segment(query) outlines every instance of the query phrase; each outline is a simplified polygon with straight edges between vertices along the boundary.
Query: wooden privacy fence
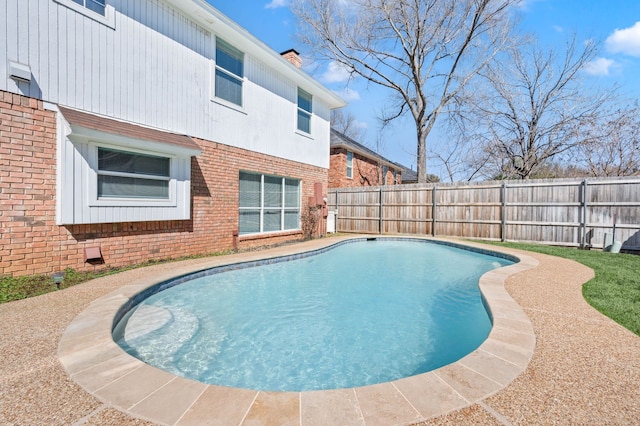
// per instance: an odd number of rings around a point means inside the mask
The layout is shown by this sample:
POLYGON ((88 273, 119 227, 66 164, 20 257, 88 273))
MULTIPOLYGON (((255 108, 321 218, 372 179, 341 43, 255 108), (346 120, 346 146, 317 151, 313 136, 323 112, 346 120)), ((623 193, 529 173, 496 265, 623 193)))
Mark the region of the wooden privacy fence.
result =
POLYGON ((572 246, 584 248, 604 248, 606 235, 622 242, 625 250, 640 250, 640 178, 607 178, 512 181, 498 181, 462 184, 423 184, 374 187, 329 189, 328 208, 336 211, 336 231, 343 232, 453 236, 508 241, 530 241, 553 245, 572 246))

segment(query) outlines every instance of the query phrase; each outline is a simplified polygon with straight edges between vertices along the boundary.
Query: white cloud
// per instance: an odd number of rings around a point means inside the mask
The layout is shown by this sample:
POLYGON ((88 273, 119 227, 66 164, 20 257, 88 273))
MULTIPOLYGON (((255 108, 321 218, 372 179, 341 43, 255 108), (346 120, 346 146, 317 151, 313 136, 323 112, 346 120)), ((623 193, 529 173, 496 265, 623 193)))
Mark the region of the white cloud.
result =
POLYGON ((532 5, 542 0, 521 0, 515 4, 516 6, 517 7, 524 11, 529 11, 532 5))
POLYGON ((640 57, 640 21, 631 27, 623 29, 617 29, 607 38, 605 43, 607 50, 613 53, 620 53, 632 56, 640 57))
POLYGON ((345 82, 349 80, 350 76, 349 70, 340 64, 333 61, 328 64, 327 70, 319 77, 322 82, 327 83, 336 83, 345 82))
POLYGON ((271 2, 265 5, 265 8, 270 9, 288 6, 289 0, 272 0, 271 2))
POLYGON ((357 129, 366 130, 368 129, 368 125, 366 122, 354 120, 353 124, 357 129))
POLYGON ((343 90, 334 92, 337 94, 343 99, 348 102, 359 100, 360 98, 359 92, 349 88, 344 88, 343 90))
POLYGON ((616 64, 614 60, 609 59, 601 57, 599 57, 590 62, 585 64, 584 70, 589 74, 597 76, 605 76, 610 74, 610 69, 616 64))

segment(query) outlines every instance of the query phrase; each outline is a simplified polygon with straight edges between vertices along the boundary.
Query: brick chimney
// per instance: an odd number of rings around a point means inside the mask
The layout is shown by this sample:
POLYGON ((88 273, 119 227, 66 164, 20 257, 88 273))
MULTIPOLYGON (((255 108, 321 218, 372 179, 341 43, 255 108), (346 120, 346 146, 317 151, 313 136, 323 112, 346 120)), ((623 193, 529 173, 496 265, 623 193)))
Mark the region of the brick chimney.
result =
POLYGON ((288 50, 281 53, 281 56, 288 61, 298 68, 301 68, 302 64, 302 61, 297 51, 293 49, 288 50))

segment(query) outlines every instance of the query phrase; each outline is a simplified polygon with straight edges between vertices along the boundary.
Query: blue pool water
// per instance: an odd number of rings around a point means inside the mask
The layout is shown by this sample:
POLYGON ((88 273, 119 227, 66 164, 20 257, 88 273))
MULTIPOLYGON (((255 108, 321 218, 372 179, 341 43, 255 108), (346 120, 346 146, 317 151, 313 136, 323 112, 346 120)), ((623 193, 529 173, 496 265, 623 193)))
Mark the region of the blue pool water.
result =
POLYGON ((178 375, 211 384, 270 391, 300 391, 354 387, 389 381, 429 371, 455 361, 477 348, 488 336, 491 322, 478 289, 478 278, 488 270, 512 263, 508 260, 435 243, 381 239, 343 244, 319 254, 295 260, 223 272, 191 280, 159 292, 144 300, 125 315, 114 330, 114 338, 123 349, 147 363, 178 375))

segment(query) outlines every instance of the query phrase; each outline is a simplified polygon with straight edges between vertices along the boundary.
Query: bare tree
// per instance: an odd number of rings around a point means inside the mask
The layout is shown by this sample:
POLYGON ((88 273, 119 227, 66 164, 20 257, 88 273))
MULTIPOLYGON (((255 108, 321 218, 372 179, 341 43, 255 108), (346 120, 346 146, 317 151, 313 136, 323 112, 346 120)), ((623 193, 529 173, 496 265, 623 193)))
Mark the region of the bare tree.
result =
POLYGON ((589 142, 582 145, 579 150, 580 154, 579 158, 588 170, 590 175, 598 177, 603 176, 628 176, 640 174, 640 107, 636 106, 624 107, 615 111, 599 121, 591 123, 589 127, 589 133, 596 135, 590 138, 589 142))
POLYGON ((409 112, 416 126, 418 182, 426 182, 427 138, 445 107, 462 92, 467 82, 487 66, 508 40, 510 6, 521 0, 294 0, 292 8, 297 17, 301 28, 300 35, 301 41, 313 48, 318 57, 338 63, 354 76, 359 76, 370 82, 391 90, 396 100, 391 111, 383 118, 383 122, 388 122, 409 112))
POLYGON ((350 112, 346 113, 341 109, 331 111, 331 127, 339 132, 352 139, 361 143, 363 143, 366 131, 358 125, 357 121, 354 115, 350 112))
POLYGON ((451 182, 468 181, 483 177, 486 178, 483 174, 490 157, 486 156, 481 146, 474 145, 468 138, 466 133, 450 126, 448 130, 440 140, 438 145, 429 149, 429 157, 432 161, 440 163, 446 173, 447 180, 451 182))
POLYGON ((583 86, 583 68, 597 55, 597 44, 587 42, 579 49, 575 38, 567 43, 566 50, 559 54, 552 50, 545 52, 534 47, 511 49, 498 61, 490 65, 482 75, 488 84, 488 89, 484 96, 480 96, 460 110, 471 113, 463 119, 473 124, 474 134, 466 136, 484 150, 484 157, 475 160, 484 162, 484 166, 493 169, 494 177, 527 179, 533 176, 538 168, 550 161, 561 161, 563 156, 568 156, 580 145, 599 139, 601 135, 593 127, 590 133, 585 127, 598 121, 612 97, 612 91, 597 91, 583 86))

